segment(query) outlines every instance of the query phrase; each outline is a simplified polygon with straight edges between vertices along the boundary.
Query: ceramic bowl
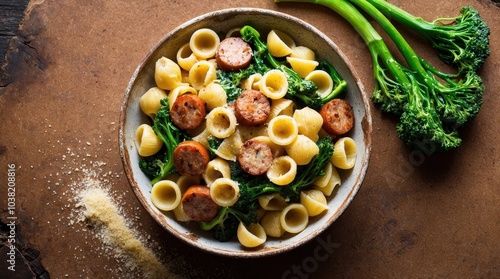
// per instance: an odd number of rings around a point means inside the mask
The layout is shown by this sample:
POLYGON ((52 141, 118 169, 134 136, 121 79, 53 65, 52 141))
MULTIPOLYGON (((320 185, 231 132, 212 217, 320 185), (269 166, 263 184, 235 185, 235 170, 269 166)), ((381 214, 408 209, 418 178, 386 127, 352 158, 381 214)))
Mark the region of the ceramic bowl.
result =
POLYGON ((212 12, 187 21, 170 32, 146 55, 135 71, 126 90, 122 105, 119 132, 119 145, 124 169, 134 194, 154 219, 165 229, 183 241, 206 252, 227 256, 245 258, 261 257, 285 252, 295 248, 316 237, 331 225, 346 209, 357 193, 363 181, 368 164, 371 144, 371 118, 369 102, 358 77, 348 60, 331 40, 317 29, 304 21, 289 15, 269 10, 250 8, 238 8, 212 12), (234 27, 242 26, 249 23, 262 34, 266 34, 273 28, 285 31, 295 40, 296 44, 310 47, 316 52, 317 60, 327 59, 348 83, 347 98, 354 110, 355 124, 349 134, 357 144, 357 163, 351 171, 341 171, 342 183, 328 199, 328 211, 320 216, 311 218, 308 227, 298 234, 285 236, 278 239, 268 238, 264 245, 255 249, 244 249, 237 240, 226 242, 220 242, 214 239, 210 232, 200 230, 194 222, 188 223, 175 221, 173 214, 162 212, 153 205, 150 198, 151 181, 138 167, 139 156, 134 141, 135 130, 139 125, 148 121, 147 117, 140 111, 139 98, 150 88, 155 86, 154 76, 155 62, 163 55, 174 60, 178 49, 189 40, 190 35, 199 28, 210 28, 222 34, 234 27))

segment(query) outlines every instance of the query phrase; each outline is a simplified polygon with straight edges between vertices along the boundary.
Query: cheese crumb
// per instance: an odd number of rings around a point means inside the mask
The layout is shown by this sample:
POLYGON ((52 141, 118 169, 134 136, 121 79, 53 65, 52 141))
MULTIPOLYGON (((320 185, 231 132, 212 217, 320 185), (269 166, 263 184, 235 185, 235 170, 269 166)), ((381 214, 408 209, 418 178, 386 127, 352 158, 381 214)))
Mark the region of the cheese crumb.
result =
MULTIPOLYGON (((75 206, 79 208, 83 208, 83 215, 86 221, 100 230, 97 236, 104 244, 109 246, 113 251, 115 258, 123 259, 127 268, 132 271, 138 269, 142 271, 145 278, 163 278, 169 273, 165 266, 157 259, 153 252, 142 243, 135 235, 132 229, 128 226, 126 221, 121 214, 108 191, 100 187, 92 187, 82 191, 78 196, 79 201, 75 206)), ((99 185, 99 181, 87 181, 87 185, 99 185)))

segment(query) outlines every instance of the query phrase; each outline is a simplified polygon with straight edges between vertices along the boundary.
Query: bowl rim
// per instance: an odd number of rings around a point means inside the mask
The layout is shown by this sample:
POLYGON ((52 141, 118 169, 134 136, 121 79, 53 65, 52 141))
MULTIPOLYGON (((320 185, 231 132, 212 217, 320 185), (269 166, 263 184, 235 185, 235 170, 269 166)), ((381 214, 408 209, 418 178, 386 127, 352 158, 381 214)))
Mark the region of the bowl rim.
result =
POLYGON ((120 108, 119 126, 118 133, 119 151, 123 169, 129 183, 136 197, 152 218, 164 229, 185 243, 206 252, 217 255, 244 258, 253 258, 276 255, 287 252, 312 240, 332 225, 347 208, 354 198, 359 190, 366 175, 371 151, 372 118, 369 100, 359 77, 349 60, 336 44, 327 36, 321 31, 307 22, 299 18, 279 11, 261 8, 255 8, 242 7, 238 8, 231 8, 216 10, 199 15, 183 23, 172 29, 161 38, 147 53, 140 62, 134 71, 125 90, 120 108), (365 113, 361 122, 364 135, 363 139, 364 143, 364 152, 363 156, 365 159, 353 187, 349 192, 348 198, 343 200, 342 204, 337 210, 335 215, 328 221, 312 233, 289 245, 271 250, 264 248, 257 250, 249 250, 233 251, 210 249, 201 243, 193 240, 197 236, 187 236, 176 232, 169 224, 162 222, 160 218, 155 218, 154 215, 159 215, 146 200, 138 184, 133 175, 129 152, 127 148, 125 132, 126 128, 126 114, 128 102, 131 97, 131 92, 140 72, 144 69, 149 57, 153 54, 169 39, 174 36, 183 29, 199 21, 204 18, 212 18, 236 13, 257 14, 280 17, 288 21, 292 21, 310 31, 315 33, 323 39, 326 40, 346 66, 347 70, 354 80, 359 91, 365 113))

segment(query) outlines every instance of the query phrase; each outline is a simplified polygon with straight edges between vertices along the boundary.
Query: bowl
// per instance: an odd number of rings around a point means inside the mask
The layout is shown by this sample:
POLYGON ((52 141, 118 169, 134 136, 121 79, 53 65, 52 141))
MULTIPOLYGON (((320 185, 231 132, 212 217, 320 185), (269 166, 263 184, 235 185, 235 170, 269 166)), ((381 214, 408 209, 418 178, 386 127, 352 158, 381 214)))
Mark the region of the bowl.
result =
POLYGON ((368 98, 358 77, 348 60, 335 43, 317 29, 304 21, 295 17, 275 11, 255 8, 238 8, 215 11, 205 14, 188 21, 169 32, 146 56, 136 69, 126 89, 121 108, 119 131, 119 147, 124 170, 133 192, 150 215, 166 230, 184 242, 209 253, 231 257, 252 258, 279 254, 295 248, 313 239, 330 226, 344 211, 355 197, 364 179, 370 156, 372 123, 368 98), (151 186, 150 179, 138 168, 139 156, 134 141, 136 127, 149 121, 139 108, 139 99, 147 90, 155 85, 154 75, 155 63, 160 57, 165 56, 175 61, 176 51, 187 42, 194 31, 201 28, 209 28, 221 34, 231 29, 231 28, 250 24, 262 34, 266 34, 272 29, 286 31, 298 45, 308 46, 314 50, 318 60, 327 59, 348 83, 346 98, 353 108, 355 123, 349 135, 356 143, 358 152, 354 168, 348 171, 339 171, 343 182, 328 199, 328 211, 323 215, 311 218, 308 226, 300 233, 275 239, 269 238, 262 246, 252 249, 245 249, 238 241, 220 242, 214 239, 211 233, 202 230, 193 222, 178 222, 170 212, 162 212, 153 205, 150 194, 151 186))

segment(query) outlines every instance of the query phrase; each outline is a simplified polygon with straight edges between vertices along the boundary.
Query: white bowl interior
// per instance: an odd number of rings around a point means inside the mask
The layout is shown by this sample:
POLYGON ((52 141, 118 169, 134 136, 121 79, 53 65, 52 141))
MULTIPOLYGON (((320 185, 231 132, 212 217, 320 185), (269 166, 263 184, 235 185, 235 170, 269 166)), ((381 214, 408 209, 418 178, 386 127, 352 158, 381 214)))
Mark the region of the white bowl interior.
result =
POLYGON ((327 37, 315 28, 301 20, 285 14, 263 9, 240 8, 236 9, 217 11, 191 20, 173 30, 150 52, 136 70, 127 88, 122 105, 119 136, 120 150, 125 171, 134 192, 144 207, 160 225, 182 240, 205 251, 221 255, 243 257, 256 257, 276 254, 290 250, 312 239, 323 231, 337 219, 353 199, 362 183, 368 165, 371 142, 371 116, 367 98, 358 77, 336 45, 327 37), (138 167, 139 156, 134 143, 134 134, 137 127, 148 120, 139 108, 139 97, 154 85, 154 65, 157 59, 164 56, 175 60, 176 51, 189 40, 190 35, 199 28, 211 28, 222 35, 231 28, 245 25, 250 24, 260 32, 263 38, 273 28, 287 32, 297 44, 307 46, 314 50, 318 59, 327 59, 348 83, 347 98, 354 110, 355 124, 349 135, 357 143, 358 153, 355 168, 349 171, 340 171, 342 178, 342 184, 328 200, 329 209, 326 213, 311 219, 306 229, 299 234, 291 235, 277 239, 269 238, 263 246, 257 249, 244 249, 237 241, 221 242, 213 239, 210 232, 201 231, 195 223, 184 223, 176 221, 171 213, 158 210, 152 203, 150 197, 151 184, 149 179, 138 167))

